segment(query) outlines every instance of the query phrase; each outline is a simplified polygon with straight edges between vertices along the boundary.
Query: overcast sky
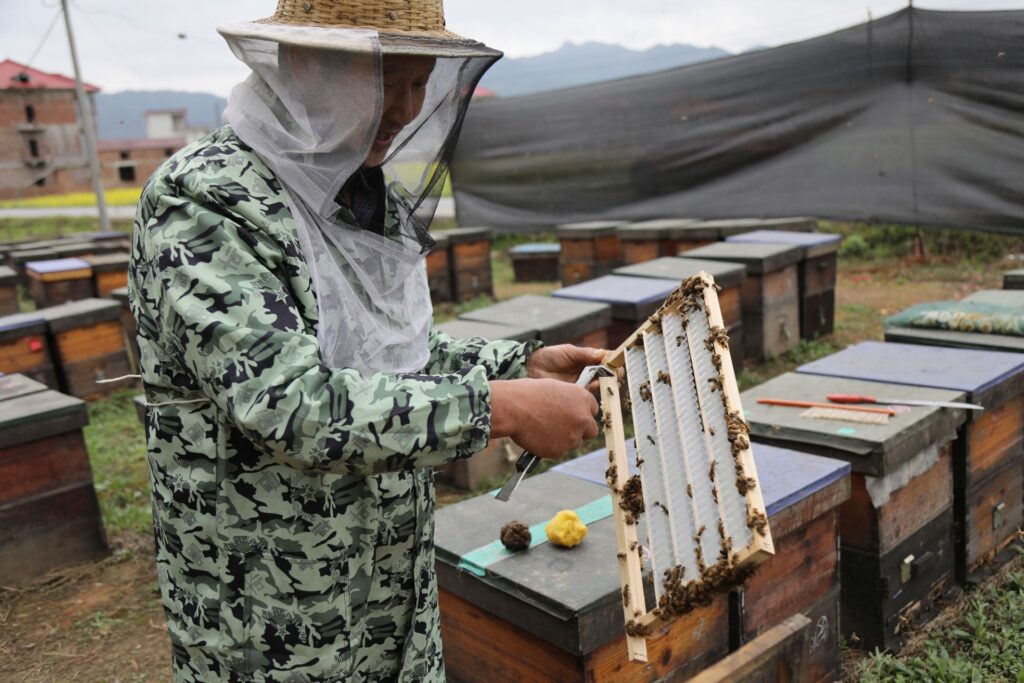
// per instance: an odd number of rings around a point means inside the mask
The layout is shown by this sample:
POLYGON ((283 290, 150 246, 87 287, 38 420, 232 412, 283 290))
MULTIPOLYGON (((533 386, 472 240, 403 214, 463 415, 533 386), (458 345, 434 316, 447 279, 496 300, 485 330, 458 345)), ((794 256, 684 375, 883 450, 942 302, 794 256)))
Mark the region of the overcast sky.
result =
MULTIPOLYGON (((510 3, 491 0, 446 0, 448 29, 485 42, 515 58, 554 50, 567 42, 599 41, 643 50, 658 44, 686 43, 740 52, 755 46, 773 46, 808 38, 866 21, 869 13, 876 18, 905 7, 907 0, 576 0, 519 0, 510 3)), ((276 4, 273 0, 71 0, 75 36, 85 79, 107 91, 172 89, 224 94, 247 73, 245 67, 236 62, 214 29, 220 24, 271 15, 276 4)), ((59 0, 0 0, 0 59, 9 58, 45 70, 70 74, 72 70, 63 23, 58 19, 59 0)), ((981 10, 1024 8, 1024 0, 919 0, 918 7, 933 9, 981 10)))

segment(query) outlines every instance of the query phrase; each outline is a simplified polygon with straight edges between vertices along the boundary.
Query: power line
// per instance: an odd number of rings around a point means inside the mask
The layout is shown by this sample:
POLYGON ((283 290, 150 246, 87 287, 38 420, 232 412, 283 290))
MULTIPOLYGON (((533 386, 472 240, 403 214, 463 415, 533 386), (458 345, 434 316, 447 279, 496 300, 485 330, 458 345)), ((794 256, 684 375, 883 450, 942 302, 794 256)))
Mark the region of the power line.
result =
POLYGON ((63 13, 58 9, 54 16, 54 17, 32 54, 30 58, 26 61, 26 66, 31 66, 49 37, 58 20, 59 20, 63 13))

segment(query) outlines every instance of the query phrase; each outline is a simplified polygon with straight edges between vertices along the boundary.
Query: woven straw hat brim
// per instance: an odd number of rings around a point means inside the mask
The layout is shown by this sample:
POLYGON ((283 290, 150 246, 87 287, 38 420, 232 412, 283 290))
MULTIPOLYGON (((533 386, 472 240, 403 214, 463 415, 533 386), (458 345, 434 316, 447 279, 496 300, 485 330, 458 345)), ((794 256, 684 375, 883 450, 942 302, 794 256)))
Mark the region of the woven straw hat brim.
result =
MULTIPOLYGON (((217 31, 225 37, 269 39, 279 43, 331 50, 360 51, 367 49, 367 42, 351 38, 353 34, 373 28, 369 27, 326 26, 313 24, 305 25, 290 23, 277 24, 271 18, 217 27, 217 31), (312 30, 296 33, 295 28, 306 28, 312 30)), ((379 31, 378 37, 381 53, 438 57, 479 57, 500 58, 503 53, 479 42, 468 39, 448 31, 419 32, 379 31)))

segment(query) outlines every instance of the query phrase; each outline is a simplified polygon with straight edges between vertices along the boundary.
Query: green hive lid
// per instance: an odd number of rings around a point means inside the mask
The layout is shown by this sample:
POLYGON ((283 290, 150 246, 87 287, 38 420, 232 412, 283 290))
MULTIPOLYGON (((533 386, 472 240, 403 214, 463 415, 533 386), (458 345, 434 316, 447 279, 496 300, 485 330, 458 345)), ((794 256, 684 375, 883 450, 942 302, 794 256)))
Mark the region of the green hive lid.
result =
POLYGON ((849 461, 854 471, 877 476, 886 475, 931 445, 944 445, 955 438, 957 428, 966 421, 965 410, 916 405, 890 418, 887 425, 864 424, 849 421, 800 417, 806 409, 764 405, 757 402, 760 397, 827 403, 827 395, 833 393, 868 395, 895 398, 961 402, 965 400, 965 392, 957 390, 936 389, 823 376, 786 373, 741 394, 741 404, 752 435, 760 441, 849 461))
POLYGON ((649 261, 618 268, 613 271, 614 274, 635 277, 644 277, 674 280, 678 282, 704 271, 711 275, 718 286, 727 289, 742 285, 746 275, 746 266, 727 262, 675 257, 662 257, 649 261))
POLYGON ((627 224, 622 221, 592 221, 584 222, 564 224, 556 226, 556 232, 559 238, 578 239, 585 239, 601 237, 616 234, 620 228, 627 224))
POLYGON ((1020 353, 1024 352, 1024 337, 1019 336, 975 333, 949 330, 927 328, 905 327, 885 325, 885 341, 972 349, 1005 351, 1020 353))
POLYGON ((713 260, 721 260, 745 264, 749 274, 763 274, 773 272, 800 262, 803 256, 802 248, 788 245, 757 243, 725 242, 719 242, 688 251, 681 255, 686 257, 713 260))
POLYGON ((1024 308, 1024 290, 1000 290, 980 290, 964 298, 965 301, 987 304, 991 304, 1024 308))
POLYGON ((83 259, 90 264, 95 272, 103 272, 118 271, 127 269, 130 258, 130 254, 126 252, 111 252, 113 253, 100 254, 89 256, 83 259))
POLYGON ((468 227, 445 231, 451 244, 456 244, 468 242, 473 242, 486 240, 490 240, 492 235, 492 229, 485 227, 468 227))
POLYGON ((539 339, 537 330, 521 327, 496 323, 461 319, 441 323, 435 326, 435 330, 445 333, 456 339, 462 339, 472 337, 479 337, 489 341, 502 340, 509 340, 522 342, 539 339))
POLYGON ((121 306, 118 302, 108 299, 90 298, 37 310, 37 313, 47 321, 51 334, 111 320, 120 320, 121 306))
POLYGON ((539 339, 549 345, 565 343, 599 329, 608 327, 611 323, 611 306, 607 304, 568 300, 536 295, 525 295, 463 314, 461 319, 496 323, 537 330, 539 334, 539 339))
POLYGON ((24 375, 15 373, 16 374, 0 374, 0 402, 17 398, 23 396, 38 393, 49 389, 46 385, 24 375))
POLYGON ((0 400, 0 449, 9 448, 45 437, 80 429, 89 422, 85 404, 83 400, 50 390, 46 390, 6 400, 0 400))

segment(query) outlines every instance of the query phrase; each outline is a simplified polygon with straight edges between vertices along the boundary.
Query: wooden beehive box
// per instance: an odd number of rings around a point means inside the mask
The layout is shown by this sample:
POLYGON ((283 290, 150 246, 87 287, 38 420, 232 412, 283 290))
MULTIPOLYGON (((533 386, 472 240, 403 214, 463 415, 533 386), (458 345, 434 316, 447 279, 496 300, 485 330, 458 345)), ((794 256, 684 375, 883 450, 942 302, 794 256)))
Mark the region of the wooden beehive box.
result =
POLYGON ((720 242, 686 252, 686 257, 744 264, 747 270, 741 294, 745 337, 745 351, 748 358, 761 361, 779 356, 796 346, 800 340, 798 268, 802 253, 799 248, 782 245, 720 242))
POLYGON ((453 300, 452 272, 450 256, 450 241, 448 231, 438 231, 430 233, 436 244, 426 257, 426 266, 431 298, 434 303, 448 302, 453 300))
POLYGON ((800 331, 802 339, 810 340, 832 333, 834 329, 835 295, 838 250, 841 240, 841 235, 777 230, 759 230, 728 237, 726 241, 787 245, 799 247, 802 251, 802 259, 799 265, 800 331))
POLYGON ((126 343, 126 349, 129 356, 129 363, 133 372, 138 373, 140 369, 140 352, 138 342, 138 327, 130 308, 128 291, 127 287, 120 287, 109 292, 108 297, 118 302, 121 307, 121 321, 126 343))
POLYGON ((105 538, 82 429, 88 419, 83 401, 47 389, 42 385, 20 375, 0 377, 0 584, 9 585, 38 576, 57 566, 93 559, 106 551, 105 538))
POLYGON ((1004 273, 1003 278, 1003 289, 1008 290, 1017 290, 1024 289, 1024 269, 1015 269, 1004 273))
POLYGON ((28 289, 30 284, 26 268, 27 262, 53 260, 58 258, 58 254, 50 248, 42 247, 35 247, 35 245, 31 245, 32 248, 28 248, 20 250, 16 250, 9 253, 8 258, 7 265, 15 270, 17 274, 19 283, 28 289))
POLYGON ((560 243, 526 243, 509 248, 508 253, 513 266, 514 278, 516 282, 531 282, 558 281, 560 277, 559 265, 561 249, 560 243))
POLYGON ((907 630, 900 625, 929 617, 944 592, 952 587, 954 577, 952 468, 950 456, 958 429, 966 418, 963 410, 922 406, 899 412, 884 425, 802 417, 803 409, 759 404, 759 398, 778 398, 822 402, 829 393, 855 394, 944 401, 963 401, 964 392, 896 385, 805 374, 787 373, 741 394, 752 436, 758 441, 848 461, 852 464, 851 497, 840 509, 843 628, 846 635, 856 634, 860 647, 899 650, 907 630))
MULTIPOLYGON (((1018 354, 864 341, 831 356, 800 367, 797 372, 963 391, 967 401, 985 407, 984 412, 966 411, 967 421, 960 430, 952 452, 955 514, 957 534, 957 575, 960 580, 974 580, 1010 558, 1011 544, 1024 522, 1024 357, 1018 354)), ((939 482, 921 482, 920 505, 932 495, 939 482)))
POLYGON ((61 258, 47 261, 32 261, 25 264, 29 293, 38 309, 93 297, 92 267, 84 260, 77 258, 61 258))
POLYGON ((733 645, 748 643, 769 629, 795 614, 803 614, 812 619, 812 645, 808 654, 808 681, 820 682, 839 680, 839 612, 840 598, 839 549, 839 509, 850 496, 850 467, 848 463, 795 450, 774 447, 754 442, 752 446, 776 553, 763 562, 758 570, 736 594, 733 632, 738 639, 733 645))
POLYGON ((661 219, 630 224, 619 228, 619 235, 622 246, 622 260, 625 265, 641 263, 665 256, 674 256, 680 251, 698 246, 717 240, 717 231, 692 228, 696 222, 692 219, 661 219))
POLYGON ((453 230, 447 233, 449 240, 449 258, 451 266, 451 278, 453 290, 453 301, 463 302, 482 295, 493 296, 493 279, 491 265, 491 232, 489 228, 478 227, 453 230))
POLYGON ((742 370, 746 351, 746 337, 744 328, 741 291, 746 277, 746 267, 740 264, 675 257, 662 257, 645 263, 621 267, 614 271, 615 275, 673 280, 678 282, 694 276, 703 271, 711 275, 719 289, 718 299, 729 338, 730 353, 732 357, 734 369, 738 373, 742 370))
POLYGON ((53 389, 59 387, 51 350, 48 344, 46 321, 40 314, 34 312, 8 315, 0 317, 0 373, 21 373, 53 389))
POLYGON ((708 668, 692 679, 693 683, 786 683, 812 680, 809 663, 814 634, 813 623, 807 616, 794 615, 761 635, 724 659, 708 668))
POLYGON ((19 312, 20 306, 17 287, 18 283, 17 273, 13 268, 6 266, 0 266, 0 316, 13 314, 19 312))
POLYGON ((614 348, 622 343, 649 317, 656 312, 666 297, 679 286, 679 281, 654 278, 634 278, 615 274, 603 276, 551 292, 554 298, 587 301, 611 305, 612 322, 608 329, 607 348, 614 348))
MULTIPOLYGON (((1011 335, 977 333, 952 330, 895 326, 886 321, 885 328, 885 341, 914 344, 1024 353, 1024 337, 1011 335)), ((975 302, 982 305, 993 304, 1018 308, 1024 311, 1024 290, 982 290, 964 298, 964 302, 975 302)))
POLYGON ((568 343, 592 348, 608 348, 608 329, 611 324, 611 307, 605 304, 555 299, 551 297, 535 295, 524 295, 463 314, 460 319, 496 323, 537 330, 538 338, 548 345, 568 343))
MULTIPOLYGON (((728 648, 728 599, 722 594, 709 605, 660 629, 648 639, 650 663, 642 664, 628 662, 622 620, 622 594, 616 562, 616 538, 608 486, 558 472, 547 472, 524 480, 507 503, 486 495, 443 508, 437 512, 435 537, 445 663, 449 680, 494 683, 521 681, 649 682, 689 677, 726 655, 728 648), (564 509, 575 509, 588 526, 587 537, 571 551, 548 544, 543 527, 557 512, 564 509), (525 552, 510 553, 497 541, 501 526, 514 519, 531 526, 533 546, 525 552)), ((598 453, 600 469, 606 467, 606 455, 598 453)))
POLYGON ((560 260, 560 279, 564 285, 573 284, 607 274, 621 264, 621 244, 618 231, 625 224, 621 222, 597 221, 559 225, 556 230, 561 245, 560 260))
POLYGON ((98 380, 112 379, 129 374, 130 369, 121 322, 121 305, 112 300, 92 298, 43 309, 38 312, 47 321, 51 347, 54 351, 58 377, 64 392, 82 398, 96 398, 124 387, 118 383, 97 384, 98 380))
POLYGON ((127 286, 128 268, 130 257, 129 252, 115 252, 103 254, 92 255, 82 258, 92 266, 94 292, 97 297, 110 297, 113 291, 127 286))

